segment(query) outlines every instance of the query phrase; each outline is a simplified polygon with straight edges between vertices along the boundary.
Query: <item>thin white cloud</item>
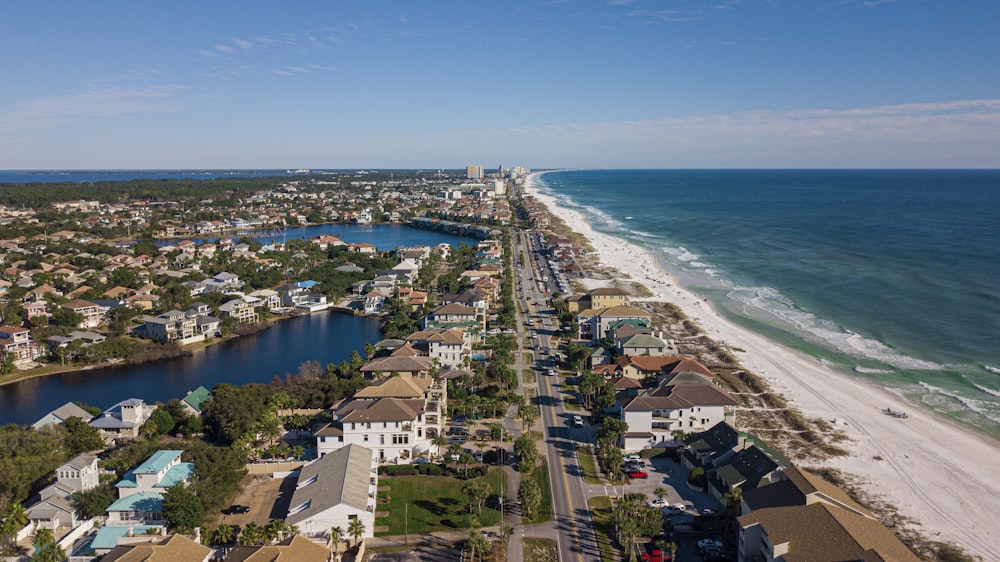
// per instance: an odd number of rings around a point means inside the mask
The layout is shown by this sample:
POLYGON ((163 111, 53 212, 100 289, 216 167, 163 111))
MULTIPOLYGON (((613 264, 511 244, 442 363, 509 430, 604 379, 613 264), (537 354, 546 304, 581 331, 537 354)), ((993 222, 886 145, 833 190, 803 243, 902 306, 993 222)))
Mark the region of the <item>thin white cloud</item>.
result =
POLYGON ((236 49, 231 46, 223 44, 219 44, 215 46, 215 49, 223 53, 232 54, 236 52, 236 49))
POLYGON ((241 48, 245 50, 249 50, 253 48, 254 44, 253 42, 234 37, 232 40, 234 44, 241 48))
POLYGON ((159 85, 140 87, 111 87, 94 85, 78 93, 37 98, 0 111, 0 131, 10 132, 40 129, 95 118, 111 118, 142 113, 160 113, 180 110, 184 106, 178 98, 189 87, 178 85, 159 85))

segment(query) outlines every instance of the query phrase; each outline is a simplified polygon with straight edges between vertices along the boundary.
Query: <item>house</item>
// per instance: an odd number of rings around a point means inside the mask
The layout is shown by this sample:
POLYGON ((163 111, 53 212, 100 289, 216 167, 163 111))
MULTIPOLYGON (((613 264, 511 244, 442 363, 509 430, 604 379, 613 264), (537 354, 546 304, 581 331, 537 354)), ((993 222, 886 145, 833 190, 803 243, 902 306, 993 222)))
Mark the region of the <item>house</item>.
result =
POLYGON ((204 340, 204 335, 198 333, 197 320, 178 310, 172 310, 154 317, 145 317, 145 322, 134 330, 138 336, 166 342, 176 342, 183 344, 204 340))
POLYGON ((10 357, 15 364, 32 361, 44 355, 44 350, 32 340, 30 330, 25 328, 7 325, 2 325, 0 328, 0 348, 3 358, 10 357))
POLYGON ((617 321, 631 319, 643 321, 647 323, 651 321, 651 312, 628 306, 615 306, 608 308, 591 308, 578 313, 577 320, 580 338, 597 342, 607 338, 611 324, 617 321))
POLYGON ((349 444, 339 450, 330 453, 302 467, 291 500, 286 522, 299 528, 300 533, 308 537, 325 537, 334 526, 346 531, 354 520, 360 520, 364 527, 364 538, 374 537, 375 510, 378 480, 377 465, 373 450, 357 444, 349 444))
POLYGON ((467 332, 453 329, 434 328, 416 332, 407 337, 406 341, 422 351, 422 355, 427 357, 441 366, 450 368, 462 366, 466 357, 471 353, 471 342, 467 332))
POLYGON ((220 315, 223 319, 228 318, 234 318, 241 323, 255 323, 259 321, 259 316, 253 304, 242 299, 237 298, 223 303, 219 306, 220 315))
POLYGON ((791 466, 791 462, 779 452, 751 435, 744 439, 744 448, 716 461, 714 469, 708 471, 709 494, 721 499, 725 493, 738 487, 743 493, 771 483, 780 478, 783 470, 791 466))
POLYGON ((258 306, 262 306, 269 311, 273 311, 281 307, 281 298, 277 291, 269 289, 261 289, 249 293, 248 296, 259 299, 258 306))
POLYGON ((55 424, 60 424, 71 417, 76 417, 84 421, 90 421, 93 416, 87 411, 72 402, 68 402, 47 414, 34 423, 31 427, 37 429, 55 424))
POLYGON ((433 308, 423 319, 423 328, 448 328, 471 329, 478 332, 485 330, 485 314, 472 307, 456 303, 439 305, 433 308))
POLYGON ((588 294, 590 308, 602 309, 629 305, 629 294, 622 289, 615 287, 604 287, 591 290, 588 294))
POLYGON ((119 544, 101 557, 101 562, 149 562, 166 561, 207 562, 213 559, 213 549, 180 535, 173 534, 163 540, 157 535, 144 536, 133 532, 129 538, 138 538, 141 542, 134 544, 128 544, 128 538, 125 544, 119 544))
POLYGON ((129 495, 121 498, 112 503, 107 509, 107 519, 104 525, 112 527, 132 527, 141 525, 150 526, 165 526, 167 522, 163 515, 163 498, 162 493, 145 491, 129 495))
POLYGON ((623 340, 619 340, 618 345, 619 354, 631 356, 661 356, 672 355, 676 353, 676 347, 665 342, 661 339, 652 335, 646 334, 634 334, 623 340))
POLYGON ((760 561, 801 562, 882 561, 905 562, 918 562, 918 558, 890 531, 876 520, 853 511, 824 502, 805 505, 765 508, 738 517, 740 527, 738 561, 743 562, 760 561))
POLYGON ((745 492, 742 497, 741 515, 766 508, 810 505, 817 502, 824 502, 839 508, 854 512, 865 517, 874 518, 873 514, 866 508, 855 501, 839 487, 802 468, 793 466, 785 469, 773 483, 745 492))
POLYGON ((640 393, 622 402, 620 418, 628 424, 629 431, 624 435, 624 449, 629 450, 639 450, 651 447, 659 447, 675 441, 674 432, 679 431, 687 433, 706 429, 724 421, 727 414, 738 403, 726 392, 712 384, 693 384, 657 388, 640 393))
POLYGON ((320 545, 300 535, 294 535, 275 544, 248 546, 236 546, 231 549, 229 555, 225 558, 225 562, 329 562, 334 559, 329 548, 320 545))
POLYGON ((55 469, 56 482, 42 489, 35 501, 27 509, 28 519, 38 528, 46 528, 54 530, 63 527, 75 528, 79 522, 75 509, 72 504, 72 496, 76 493, 93 489, 99 484, 99 474, 98 459, 88 454, 82 453, 55 469))
POLYGON ((421 357, 380 357, 372 360, 361 367, 361 372, 370 378, 378 378, 385 375, 396 374, 407 374, 413 377, 425 377, 429 375, 430 370, 433 366, 433 362, 429 358, 421 357))
POLYGON ((146 405, 142 399, 130 398, 117 403, 89 422, 89 425, 98 428, 106 439, 119 437, 134 438, 138 436, 140 428, 149 418, 156 409, 156 405, 146 405))
POLYGON ((119 498, 125 498, 132 495, 147 492, 164 493, 166 489, 173 485, 186 482, 194 473, 194 464, 181 462, 182 450, 162 450, 154 453, 145 461, 135 468, 127 472, 116 485, 119 498))
POLYGON ((209 279, 206 279, 200 282, 203 287, 205 293, 226 293, 240 290, 246 284, 239 279, 238 275, 226 272, 222 272, 209 279))
POLYGON ((205 402, 212 396, 210 391, 203 386, 200 386, 194 390, 187 393, 180 401, 183 411, 189 415, 200 417, 202 408, 205 402))
POLYGON ((403 375, 384 379, 357 392, 353 398, 335 405, 333 415, 334 421, 317 430, 317 453, 321 456, 352 443, 376 449, 379 462, 408 462, 417 456, 429 452, 434 438, 441 434, 443 419, 447 398, 447 388, 445 382, 427 378, 414 378, 403 375))

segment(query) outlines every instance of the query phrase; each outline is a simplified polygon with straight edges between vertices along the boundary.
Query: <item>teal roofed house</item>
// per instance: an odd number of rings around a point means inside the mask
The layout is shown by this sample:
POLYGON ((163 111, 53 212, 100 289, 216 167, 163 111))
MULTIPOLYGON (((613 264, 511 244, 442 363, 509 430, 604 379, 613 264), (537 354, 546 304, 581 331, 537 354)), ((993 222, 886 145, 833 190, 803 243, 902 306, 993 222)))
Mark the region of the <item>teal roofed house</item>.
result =
POLYGON ((184 411, 190 415, 200 416, 203 404, 212 396, 210 391, 203 386, 199 387, 191 391, 181 400, 181 404, 184 411))
POLYGON ((108 518, 104 525, 114 527, 140 525, 165 525, 166 523, 162 514, 163 504, 163 497, 160 493, 143 491, 121 498, 110 505, 107 510, 108 518))
POLYGON ((178 450, 162 450, 155 453, 137 467, 127 472, 123 478, 116 485, 119 497, 123 499, 136 494, 151 492, 158 495, 164 493, 168 487, 185 482, 194 474, 194 463, 184 463, 180 462, 182 451, 178 450))
POLYGON ((120 538, 131 536, 141 536, 146 535, 150 532, 154 532, 158 533, 165 531, 165 527, 159 526, 135 525, 123 525, 119 526, 105 526, 100 528, 94 537, 91 542, 90 548, 94 550, 96 554, 101 555, 105 554, 117 546, 120 538))

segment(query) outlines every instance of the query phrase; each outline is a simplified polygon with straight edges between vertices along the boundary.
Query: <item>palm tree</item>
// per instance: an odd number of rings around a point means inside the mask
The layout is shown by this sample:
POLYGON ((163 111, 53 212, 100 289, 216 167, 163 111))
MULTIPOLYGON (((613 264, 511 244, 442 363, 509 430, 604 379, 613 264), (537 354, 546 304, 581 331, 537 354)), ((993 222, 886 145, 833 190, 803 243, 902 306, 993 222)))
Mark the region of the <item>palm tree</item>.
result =
POLYGON ((654 490, 654 494, 658 500, 662 500, 669 494, 668 490, 664 487, 660 486, 654 490))
POLYGON ((437 454, 440 458, 441 455, 440 451, 442 446, 447 446, 448 442, 444 435, 439 433, 433 438, 432 443, 437 449, 437 454))
POLYGON ((27 513, 22 504, 13 500, 4 511, 2 521, 0 525, 0 534, 8 540, 8 548, 13 549, 15 543, 14 539, 17 533, 26 525, 28 520, 27 513))
POLYGON ((332 544, 337 546, 335 552, 339 552, 339 544, 343 539, 345 535, 343 528, 339 526, 335 526, 330 529, 330 540, 332 544))
POLYGON ((66 559, 66 554, 58 544, 53 534, 52 530, 45 528, 39 528, 35 533, 33 540, 33 544, 35 548, 35 554, 32 558, 33 561, 42 562, 61 562, 66 559))
POLYGON ((231 525, 223 523, 216 530, 214 536, 214 542, 218 544, 225 545, 231 544, 235 539, 235 534, 234 529, 231 525))
POLYGON ((363 522, 359 519, 353 519, 350 523, 348 529, 348 533, 356 540, 355 546, 360 543, 360 538, 364 535, 365 531, 365 526, 363 522))

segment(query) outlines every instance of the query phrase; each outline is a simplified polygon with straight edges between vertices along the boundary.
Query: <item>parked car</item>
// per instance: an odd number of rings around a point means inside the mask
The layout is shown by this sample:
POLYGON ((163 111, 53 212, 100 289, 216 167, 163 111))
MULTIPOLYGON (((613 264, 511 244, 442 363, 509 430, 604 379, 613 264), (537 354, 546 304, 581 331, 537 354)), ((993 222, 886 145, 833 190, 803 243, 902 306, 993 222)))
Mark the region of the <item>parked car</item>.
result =
POLYGON ((648 477, 648 473, 645 471, 638 470, 640 471, 632 471, 626 473, 629 478, 636 479, 644 479, 648 477))
POLYGON ((573 418, 573 425, 576 427, 581 428, 585 425, 584 424, 582 417, 578 415, 574 415, 573 418))
POLYGON ((453 418, 452 418, 450 422, 448 422, 452 425, 459 426, 463 426, 465 425, 467 420, 465 416, 457 416, 453 418))
POLYGON ((448 428, 447 433, 449 435, 460 435, 464 436, 468 435, 468 430, 463 427, 453 426, 448 428))
POLYGON ((430 459, 423 457, 419 457, 414 459, 412 464, 416 465, 423 464, 431 464, 431 463, 430 459))
POLYGON ((670 516, 678 515, 682 514, 686 512, 686 506, 682 504, 676 504, 665 507, 662 511, 663 515, 670 516))
POLYGON ((458 443, 463 444, 465 443, 467 439, 465 435, 454 435, 449 437, 447 441, 450 444, 458 443))
POLYGON ((629 462, 642 462, 643 460, 641 456, 635 453, 630 453, 632 454, 629 454, 624 457, 624 461, 629 462))
POLYGON ((698 541, 698 545, 699 549, 703 550, 710 549, 715 549, 720 550, 724 548, 723 544, 720 540, 713 538, 706 538, 698 541))
POLYGON ((483 457, 484 459, 483 452, 481 451, 476 451, 474 454, 474 458, 476 462, 483 462, 483 457))
POLYGON ((646 505, 649 507, 660 508, 668 507, 671 504, 665 499, 654 499, 647 501, 646 505))
POLYGON ((229 507, 227 511, 228 514, 245 514, 250 512, 250 506, 237 504, 229 507))

